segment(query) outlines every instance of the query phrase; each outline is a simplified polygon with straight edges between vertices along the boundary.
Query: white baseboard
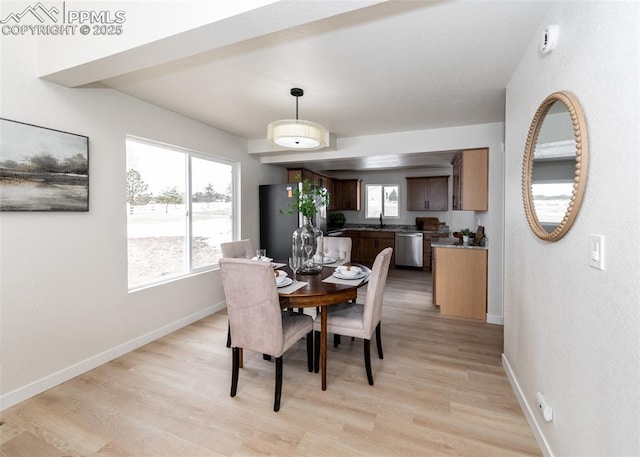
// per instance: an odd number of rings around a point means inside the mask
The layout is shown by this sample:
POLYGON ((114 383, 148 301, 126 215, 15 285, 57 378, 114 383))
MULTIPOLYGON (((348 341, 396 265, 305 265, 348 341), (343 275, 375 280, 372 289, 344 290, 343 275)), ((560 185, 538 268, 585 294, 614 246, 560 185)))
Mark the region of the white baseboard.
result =
POLYGON ((138 348, 225 308, 226 304, 222 302, 178 320, 160 328, 84 360, 8 393, 0 396, 0 411, 4 410, 60 384, 138 348))
POLYGON ((539 425, 538 418, 531 409, 529 405, 525 400, 525 396, 509 363, 505 354, 503 352, 502 357, 502 364, 505 371, 511 384, 515 394, 527 421, 544 456, 549 457, 555 457, 539 425))
POLYGON ((486 314, 486 319, 487 323, 502 325, 504 325, 504 320, 503 316, 499 315, 486 314))

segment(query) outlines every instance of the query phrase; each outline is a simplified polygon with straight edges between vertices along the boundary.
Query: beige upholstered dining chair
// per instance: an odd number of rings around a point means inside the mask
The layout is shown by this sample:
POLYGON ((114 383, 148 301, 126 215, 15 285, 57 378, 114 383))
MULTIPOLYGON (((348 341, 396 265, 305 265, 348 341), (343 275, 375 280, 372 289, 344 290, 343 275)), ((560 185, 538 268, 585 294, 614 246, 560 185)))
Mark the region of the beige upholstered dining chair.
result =
MULTIPOLYGON (((352 241, 350 237, 342 237, 324 236, 322 241, 323 245, 323 252, 322 254, 333 258, 338 259, 338 251, 344 251, 346 255, 344 262, 351 262, 352 241)), ((320 255, 320 252, 316 253, 320 255)))
MULTIPOLYGON (((250 239, 243 239, 243 240, 221 243, 220 247, 223 258, 240 258, 251 259, 255 254, 250 239)), ((230 326, 228 330, 226 347, 231 347, 231 343, 230 326)))
POLYGON ((245 349, 258 352, 274 357, 276 366, 275 381, 274 412, 279 410, 282 390, 282 354, 306 335, 307 339, 307 348, 308 370, 312 372, 313 346, 313 319, 307 315, 281 310, 273 269, 269 263, 245 259, 230 259, 224 258, 219 261, 223 288, 225 294, 232 339, 232 372, 231 397, 235 397, 237 390, 241 352, 245 349))
MULTIPOLYGON (((364 304, 352 303, 343 303, 327 308, 327 333, 362 338, 364 342, 364 358, 367 377, 369 385, 374 385, 371 367, 370 352, 370 341, 375 329, 378 354, 380 359, 383 359, 381 336, 381 319, 383 295, 389 268, 393 248, 387 247, 378 254, 374 262, 368 284, 364 304)), ((315 348, 315 371, 319 371, 319 363, 320 317, 316 317, 314 325, 316 343, 315 348)))
POLYGON ((221 243, 220 247, 223 258, 245 258, 250 259, 255 256, 255 252, 249 239, 243 239, 245 240, 233 241, 234 242, 221 243))

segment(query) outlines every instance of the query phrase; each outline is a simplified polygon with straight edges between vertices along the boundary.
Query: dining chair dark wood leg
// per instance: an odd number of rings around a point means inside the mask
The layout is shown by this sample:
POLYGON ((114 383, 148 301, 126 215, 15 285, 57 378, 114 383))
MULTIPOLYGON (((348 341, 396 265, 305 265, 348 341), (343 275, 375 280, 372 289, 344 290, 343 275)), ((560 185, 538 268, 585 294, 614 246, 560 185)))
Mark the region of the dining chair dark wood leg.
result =
POLYGON ((314 368, 314 338, 313 331, 312 331, 307 334, 306 340, 307 346, 307 356, 308 368, 308 372, 313 372, 314 368))
POLYGON ((371 366, 370 349, 370 340, 368 339, 364 339, 364 355, 366 372, 369 385, 374 385, 371 366))
POLYGON ((319 331, 315 331, 314 334, 314 372, 317 373, 319 372, 320 360, 320 347, 321 343, 320 341, 321 337, 321 333, 319 331))
POLYGON ((383 359, 383 354, 381 338, 381 323, 379 322, 376 327, 376 339, 378 354, 380 359, 383 359))
MULTIPOLYGON (((341 343, 341 335, 338 334, 334 334, 333 341, 334 348, 337 348, 341 343)), ((351 337, 351 341, 355 341, 355 337, 351 337)))
POLYGON ((230 324, 228 324, 228 328, 227 339, 226 347, 229 348, 231 347, 231 339, 230 328, 230 324))
POLYGON ((282 356, 276 358, 275 363, 276 361, 276 376, 275 385, 274 408, 275 412, 279 411, 280 407, 281 396, 282 388, 283 366, 282 361, 282 356))
POLYGON ((240 349, 235 347, 232 350, 232 377, 230 397, 235 397, 237 390, 240 362, 240 349))

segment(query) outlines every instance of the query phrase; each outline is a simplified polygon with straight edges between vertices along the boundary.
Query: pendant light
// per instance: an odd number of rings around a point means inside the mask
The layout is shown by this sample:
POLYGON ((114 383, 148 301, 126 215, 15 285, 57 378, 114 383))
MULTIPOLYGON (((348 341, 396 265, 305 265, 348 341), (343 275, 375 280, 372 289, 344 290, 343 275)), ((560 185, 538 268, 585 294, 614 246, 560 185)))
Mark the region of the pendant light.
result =
POLYGON ((298 98, 304 95, 303 89, 297 88, 292 88, 290 92, 296 99, 296 118, 271 122, 268 126, 268 141, 271 146, 295 150, 313 150, 320 149, 327 146, 326 141, 326 129, 322 125, 309 121, 298 119, 298 98))

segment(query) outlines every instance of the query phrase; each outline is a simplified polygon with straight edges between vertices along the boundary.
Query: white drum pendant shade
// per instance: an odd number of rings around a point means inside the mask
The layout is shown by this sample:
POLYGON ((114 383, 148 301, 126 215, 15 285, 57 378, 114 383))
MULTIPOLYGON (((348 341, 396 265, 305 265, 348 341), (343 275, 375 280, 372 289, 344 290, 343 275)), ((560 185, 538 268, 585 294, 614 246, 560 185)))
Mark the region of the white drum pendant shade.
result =
POLYGON ((322 125, 309 121, 298 119, 298 99, 305 94, 302 88, 291 88, 290 94, 296 98, 296 118, 292 119, 280 120, 272 122, 268 125, 267 138, 269 144, 274 147, 278 147, 293 150, 313 150, 323 148, 327 146, 326 135, 326 130, 322 125))
POLYGON ((268 141, 271 146, 281 147, 288 149, 297 149, 312 150, 326 147, 326 130, 322 125, 309 121, 297 119, 291 119, 289 120, 280 120, 272 122, 268 126, 268 141))

